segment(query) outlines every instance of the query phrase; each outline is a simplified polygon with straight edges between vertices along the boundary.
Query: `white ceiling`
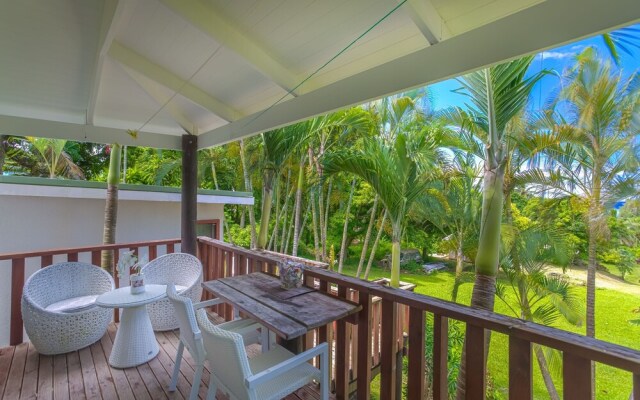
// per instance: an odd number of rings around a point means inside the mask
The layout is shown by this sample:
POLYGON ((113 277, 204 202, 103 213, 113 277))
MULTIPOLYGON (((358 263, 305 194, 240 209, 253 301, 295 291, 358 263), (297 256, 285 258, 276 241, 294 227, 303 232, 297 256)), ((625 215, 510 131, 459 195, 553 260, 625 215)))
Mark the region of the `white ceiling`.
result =
POLYGON ((200 135, 200 147, 219 144, 336 109, 450 77, 500 61, 536 51, 640 20, 640 2, 633 0, 433 0, 276 0, 0 0, 0 134, 33 135, 178 148, 184 132, 200 135), (126 128, 142 131, 136 141, 125 134, 126 128), (354 41, 346 51, 324 65, 354 41))

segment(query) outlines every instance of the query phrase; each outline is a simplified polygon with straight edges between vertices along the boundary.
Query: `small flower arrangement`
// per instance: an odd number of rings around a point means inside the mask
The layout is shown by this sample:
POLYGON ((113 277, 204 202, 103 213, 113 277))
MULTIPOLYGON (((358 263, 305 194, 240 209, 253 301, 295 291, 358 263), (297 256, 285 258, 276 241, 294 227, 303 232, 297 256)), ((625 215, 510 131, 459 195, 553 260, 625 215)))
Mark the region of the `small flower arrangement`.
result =
POLYGON ((286 289, 298 288, 302 286, 304 264, 291 261, 286 261, 278 264, 279 268, 281 284, 281 288, 286 289))
POLYGON ((123 252, 118 262, 117 267, 118 275, 121 277, 125 275, 127 271, 132 271, 132 275, 136 275, 140 274, 141 268, 147 263, 144 258, 139 260, 137 256, 133 250, 129 251, 123 252))
POLYGON ((145 292, 144 283, 144 278, 141 269, 146 263, 146 259, 138 259, 137 255, 135 255, 134 251, 128 251, 123 253, 117 264, 118 275, 121 277, 125 275, 127 271, 131 271, 130 279, 131 287, 131 293, 134 294, 145 292))

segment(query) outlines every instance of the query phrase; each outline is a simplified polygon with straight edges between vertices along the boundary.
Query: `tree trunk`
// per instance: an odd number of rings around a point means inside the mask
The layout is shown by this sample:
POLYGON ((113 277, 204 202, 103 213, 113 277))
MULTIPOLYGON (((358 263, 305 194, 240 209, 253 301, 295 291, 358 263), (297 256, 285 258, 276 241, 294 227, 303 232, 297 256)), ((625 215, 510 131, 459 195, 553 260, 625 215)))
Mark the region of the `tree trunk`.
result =
POLYGON ((324 216, 321 235, 322 239, 322 243, 325 244, 323 248, 324 252, 324 256, 326 259, 326 243, 327 239, 328 221, 328 217, 330 208, 330 204, 333 182, 332 177, 328 179, 328 187, 327 192, 326 203, 324 209, 324 216))
POLYGON ((321 256, 319 240, 318 225, 318 216, 316 208, 316 203, 315 188, 312 188, 310 192, 310 200, 312 216, 312 226, 314 241, 314 252, 315 260, 319 261, 321 256))
POLYGON ((280 253, 284 253, 284 249, 286 240, 287 227, 287 223, 289 216, 288 212, 289 210, 289 202, 293 191, 289 192, 290 185, 291 169, 290 167, 287 173, 286 196, 283 207, 284 209, 284 214, 282 220, 282 230, 280 238, 281 238, 280 253))
POLYGON ((338 273, 342 273, 345 257, 348 251, 348 246, 347 241, 350 212, 352 201, 356 183, 356 179, 352 178, 351 186, 345 212, 345 218, 343 228, 343 232, 340 251, 338 267, 338 273))
POLYGON ((239 224, 241 229, 244 229, 246 225, 246 208, 242 206, 238 206, 240 207, 239 213, 240 211, 240 220, 239 224))
POLYGON ((299 165, 299 171, 296 192, 295 204, 294 219, 294 231, 293 236, 292 255, 297 256, 299 240, 301 230, 300 221, 301 206, 302 200, 302 191, 304 187, 304 170, 305 158, 306 157, 302 156, 299 165))
MULTIPOLYGON (((117 144, 113 144, 111 148, 109 170, 107 180, 107 191, 104 217, 103 238, 103 244, 114 244, 115 242, 117 219, 118 197, 118 186, 120 179, 121 145, 117 144)), ((115 267, 113 263, 114 259, 114 255, 113 250, 102 251, 101 264, 103 269, 110 271, 115 267)))
POLYGON ((256 247, 259 249, 265 249, 267 242, 267 235, 269 228, 269 223, 272 204, 273 190, 274 170, 265 170, 263 177, 263 185, 264 191, 262 205, 262 211, 259 234, 256 247))
POLYGON ((318 207, 319 217, 320 239, 321 261, 326 262, 327 258, 326 233, 324 222, 324 198, 323 193, 324 191, 322 181, 321 179, 318 188, 318 207))
MULTIPOLYGON (((224 214, 224 204, 223 206, 223 228, 226 233, 230 243, 234 245, 234 243, 228 223, 228 222, 224 214)), ((215 164, 212 160, 211 165, 212 175, 214 183, 215 190, 219 190, 219 188, 215 164)), ((224 237, 224 232, 223 234, 223 239, 224 237)))
POLYGON ((273 250, 274 240, 277 244, 277 237, 280 215, 280 206, 279 208, 280 202, 281 193, 280 186, 280 177, 278 176, 275 183, 275 203, 272 205, 275 210, 275 221, 273 231, 271 232, 271 236, 267 248, 269 250, 273 250))
POLYGON ((5 143, 8 140, 9 136, 7 135, 0 135, 0 176, 4 175, 3 174, 5 161, 6 157, 6 153, 7 147, 5 143))
MULTIPOLYGON (((240 138, 240 154, 243 173, 245 186, 245 190, 253 194, 253 191, 250 176, 247 166, 245 152, 244 140, 240 138)), ((256 222, 255 218, 254 205, 248 206, 250 224, 251 238, 251 248, 255 248, 257 244, 256 222)))
POLYGON ((364 275, 363 279, 367 280, 370 272, 373 261, 374 260, 376 251, 384 229, 384 225, 386 221, 387 217, 387 210, 385 209, 381 220, 379 229, 375 240, 371 249, 370 255, 364 275))
POLYGON ((368 247, 373 226, 374 226, 377 209, 378 199, 378 195, 376 195, 372 206, 369 224, 366 233, 357 270, 356 275, 357 278, 361 278, 360 277, 362 270, 368 247))

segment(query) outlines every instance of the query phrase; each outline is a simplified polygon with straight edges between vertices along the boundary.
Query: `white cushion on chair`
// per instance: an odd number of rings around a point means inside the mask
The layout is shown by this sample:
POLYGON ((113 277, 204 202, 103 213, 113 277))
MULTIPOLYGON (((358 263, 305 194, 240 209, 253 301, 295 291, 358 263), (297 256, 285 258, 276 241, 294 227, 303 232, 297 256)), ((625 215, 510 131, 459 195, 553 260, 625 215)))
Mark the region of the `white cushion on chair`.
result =
POLYGON ((89 295, 83 296, 75 297, 56 302, 44 308, 48 311, 53 312, 69 313, 81 311, 90 307, 94 306, 96 300, 99 295, 89 295))

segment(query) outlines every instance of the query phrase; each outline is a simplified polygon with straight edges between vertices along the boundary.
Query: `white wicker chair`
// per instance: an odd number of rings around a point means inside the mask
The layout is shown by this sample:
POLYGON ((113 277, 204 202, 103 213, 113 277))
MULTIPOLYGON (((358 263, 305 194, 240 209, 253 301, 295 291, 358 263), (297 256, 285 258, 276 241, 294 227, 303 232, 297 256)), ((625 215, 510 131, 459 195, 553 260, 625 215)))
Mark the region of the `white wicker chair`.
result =
MULTIPOLYGON (((178 294, 190 298, 194 303, 200 301, 202 293, 202 264, 197 258, 189 254, 183 253, 173 253, 164 255, 153 260, 146 265, 142 269, 145 284, 159 284, 164 285, 175 284, 178 294)), ((154 331, 165 331, 177 329, 179 325, 175 315, 173 307, 168 299, 164 299, 148 305, 147 309, 152 325, 154 331)))
POLYGON ((52 265, 39 270, 28 278, 24 286, 21 306, 24 325, 30 340, 40 354, 49 355, 66 353, 86 347, 99 340, 105 333, 113 314, 112 310, 95 305, 96 296, 114 289, 114 282, 110 274, 97 266, 78 262, 65 262, 52 265))
MULTIPOLYGON (((222 299, 215 299, 198 303, 197 302, 194 306, 189 298, 178 295, 173 284, 168 284, 166 290, 167 296, 174 308, 176 317, 179 323, 180 333, 180 342, 177 352, 173 374, 169 389, 171 391, 175 391, 184 349, 186 347, 194 360, 196 366, 193 383, 189 399, 192 400, 197 399, 206 355, 201 333, 196 321, 195 310, 222 303, 222 299)), ((262 328, 259 324, 247 319, 238 319, 218 325, 224 329, 233 331, 242 335, 246 343, 255 343, 259 338, 257 330, 262 328)))
POLYGON ((202 332, 204 345, 210 366, 210 380, 207 399, 214 400, 217 388, 229 395, 231 399, 266 400, 283 398, 316 379, 321 383, 321 400, 328 400, 328 345, 324 343, 302 353, 295 355, 277 344, 270 350, 248 359, 241 335, 214 325, 208 319, 204 310, 197 310, 197 320, 202 332), (320 369, 314 367, 307 362, 320 355, 320 369))

